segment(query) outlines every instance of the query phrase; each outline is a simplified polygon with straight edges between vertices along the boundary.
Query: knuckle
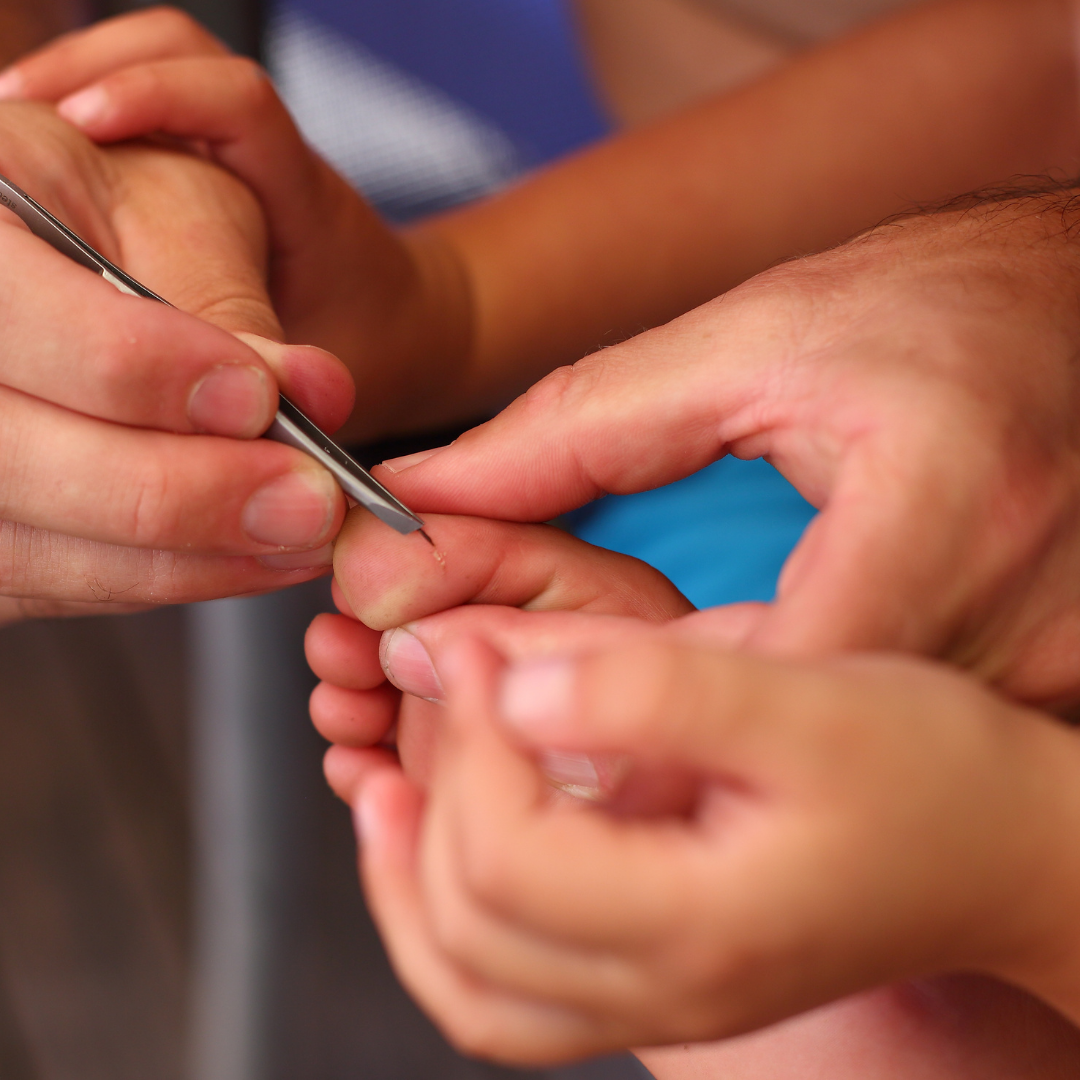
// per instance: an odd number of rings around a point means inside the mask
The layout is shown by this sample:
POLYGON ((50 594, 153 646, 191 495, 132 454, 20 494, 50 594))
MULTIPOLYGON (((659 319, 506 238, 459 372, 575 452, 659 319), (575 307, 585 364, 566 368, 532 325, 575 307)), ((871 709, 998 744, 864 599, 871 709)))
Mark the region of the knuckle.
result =
POLYGON ((177 524, 171 502, 171 486, 167 470, 157 461, 146 465, 129 495, 130 505, 128 516, 127 533, 135 547, 153 547, 171 540, 177 524))
POLYGON ((525 392, 519 400, 523 411, 528 415, 534 413, 542 416, 565 408, 581 381, 573 366, 564 366, 554 370, 525 392))

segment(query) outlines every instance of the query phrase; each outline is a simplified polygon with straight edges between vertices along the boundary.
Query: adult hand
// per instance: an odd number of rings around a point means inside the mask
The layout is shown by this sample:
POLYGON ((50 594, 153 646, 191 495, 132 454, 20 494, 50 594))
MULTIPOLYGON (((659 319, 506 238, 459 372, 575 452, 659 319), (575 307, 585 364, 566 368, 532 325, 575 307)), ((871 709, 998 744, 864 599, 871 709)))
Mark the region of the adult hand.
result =
POLYGON ((254 438, 273 420, 279 385, 330 430, 341 422, 351 406, 351 383, 338 361, 319 350, 284 347, 264 289, 265 238, 257 204, 237 181, 206 161, 158 146, 99 149, 41 105, 7 105, 0 108, 0 168, 107 255, 184 311, 126 296, 49 248, 6 213, 0 224, 0 275, 5 336, 0 353, 0 595, 7 598, 0 615, 106 610, 269 590, 327 572, 332 538, 343 516, 343 497, 328 474, 296 450, 254 438))
MULTIPOLYGON (((363 871, 371 907, 401 978, 454 1042, 471 1054, 519 1064, 547 1064, 634 1045, 683 1043, 736 1035, 884 982, 964 969, 1008 979, 1080 1018, 1075 908, 1080 870, 1068 840, 1080 819, 1076 785, 1080 748, 1074 731, 994 697, 970 679, 919 661, 865 655, 812 663, 738 656, 676 624, 609 641, 598 617, 510 613, 495 635, 499 651, 518 660, 507 667, 491 647, 453 633, 427 639, 449 703, 446 731, 427 794, 397 770, 377 767, 362 786, 358 807, 363 871), (627 758, 644 775, 660 766, 679 773, 688 797, 679 814, 626 814, 552 800, 544 766, 551 753, 627 758), (538 623, 572 618, 591 626, 557 656, 523 658, 538 623)), ((483 608, 438 615, 432 622, 482 617, 483 608)))
POLYGON ((822 511, 784 568, 776 602, 743 621, 748 646, 792 655, 877 646, 933 654, 970 667, 1016 696, 1052 705, 1080 698, 1080 424, 1080 380, 1074 360, 1080 336, 1080 260, 1070 232, 1075 220, 1072 192, 1009 201, 891 224, 829 253, 778 267, 681 319, 552 374, 491 421, 439 451, 386 463, 383 473, 399 496, 421 511, 543 521, 604 494, 640 491, 676 480, 728 453, 747 458, 766 456, 822 511))

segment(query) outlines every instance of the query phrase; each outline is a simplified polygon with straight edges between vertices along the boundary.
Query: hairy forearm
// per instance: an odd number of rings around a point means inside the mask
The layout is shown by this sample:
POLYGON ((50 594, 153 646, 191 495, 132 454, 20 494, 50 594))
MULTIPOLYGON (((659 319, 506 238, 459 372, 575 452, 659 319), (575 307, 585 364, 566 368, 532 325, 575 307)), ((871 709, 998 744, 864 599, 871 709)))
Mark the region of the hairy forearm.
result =
POLYGON ((1080 157, 1073 5, 1065 0, 953 0, 916 9, 803 57, 749 88, 704 103, 659 124, 619 137, 544 172, 499 197, 424 224, 420 232, 452 253, 472 291, 468 374, 447 412, 496 404, 553 367, 675 316, 784 258, 828 247, 911 203, 938 199, 1023 173, 1074 172, 1080 157))

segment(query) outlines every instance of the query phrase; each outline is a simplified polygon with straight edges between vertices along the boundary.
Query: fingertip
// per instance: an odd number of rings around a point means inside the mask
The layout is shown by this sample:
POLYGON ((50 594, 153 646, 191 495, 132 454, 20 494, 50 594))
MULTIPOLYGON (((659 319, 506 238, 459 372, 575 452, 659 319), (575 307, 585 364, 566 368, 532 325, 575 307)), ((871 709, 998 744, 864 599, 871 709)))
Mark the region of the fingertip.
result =
POLYGON ((272 371, 283 393, 327 433, 335 432, 351 415, 355 402, 355 385, 347 366, 332 353, 315 346, 284 344, 252 333, 240 332, 235 335, 260 356, 272 371))
POLYGON ((102 85, 95 85, 81 90, 61 100, 57 106, 57 114, 73 126, 88 132, 101 127, 112 113, 112 100, 107 90, 102 85))
POLYGON ((325 612, 315 618, 305 634, 305 654, 312 669, 319 678, 352 690, 371 690, 386 681, 379 659, 380 635, 347 616, 325 612))
POLYGON ((375 767, 363 777, 352 802, 354 825, 358 841, 365 855, 365 860, 382 864, 406 865, 411 862, 415 835, 418 829, 422 800, 420 792, 404 775, 399 767, 375 767))
POLYGON ((19 68, 15 65, 0 73, 0 101, 11 101, 24 100, 26 96, 26 80, 19 68))

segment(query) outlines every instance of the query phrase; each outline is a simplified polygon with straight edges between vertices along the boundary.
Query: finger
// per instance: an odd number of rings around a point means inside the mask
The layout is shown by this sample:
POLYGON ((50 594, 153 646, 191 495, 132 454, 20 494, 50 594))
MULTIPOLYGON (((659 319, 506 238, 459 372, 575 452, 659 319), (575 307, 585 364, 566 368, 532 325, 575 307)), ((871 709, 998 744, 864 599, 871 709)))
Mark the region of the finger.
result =
POLYGON ((403 694, 393 739, 405 775, 422 789, 427 787, 433 774, 438 755, 442 732, 445 725, 445 710, 442 705, 408 694, 403 694))
POLYGON ((132 605, 159 605, 198 602, 233 595, 248 595, 272 591, 328 574, 330 551, 305 553, 307 566, 273 570, 255 558, 198 555, 107 545, 0 520, 0 595, 15 599, 33 614, 46 614, 43 605, 77 604, 96 614, 127 610, 132 605))
MULTIPOLYGON (((568 750, 631 754, 651 763, 682 766, 697 776, 722 775, 726 769, 745 764, 757 747, 783 743, 783 733, 807 727, 815 717, 831 714, 849 696, 846 685, 827 669, 729 652, 697 642, 692 636, 655 632, 577 655, 549 656, 516 664, 505 675, 498 702, 504 720, 533 746, 568 750)), ((447 660, 442 657, 440 668, 445 680, 447 660)))
POLYGON ((350 806, 355 805, 364 785, 369 778, 382 770, 398 767, 398 761, 392 751, 381 748, 366 748, 360 749, 332 746, 324 755, 324 775, 330 788, 339 798, 350 806))
POLYGON ((309 150, 265 71, 254 62, 236 57, 162 60, 117 71, 59 103, 58 113, 97 142, 111 143, 155 133, 209 142, 213 158, 241 178, 255 192, 275 227, 276 241, 287 252, 303 245, 315 221, 339 229, 342 221, 332 221, 348 188, 309 150))
POLYGON ((226 333, 181 312, 151 302, 125 296, 18 228, 0 226, 4 287, 0 296, 0 318, 5 328, 4 348, 0 354, 0 383, 77 411, 122 423, 181 432, 202 432, 251 439, 267 429, 276 411, 277 388, 272 371, 256 352, 226 333))
POLYGON ((569 612, 527 612, 505 607, 470 606, 449 610, 384 633, 379 656, 388 679, 405 693, 429 700, 444 701, 445 695, 439 672, 442 656, 465 636, 484 641, 509 660, 530 659, 546 655, 564 656, 638 639, 650 626, 638 618, 607 616, 569 612))
MULTIPOLYGON (((569 946, 555 936, 535 932, 508 900, 510 892, 499 865, 501 841, 513 834, 525 852, 543 843, 551 812, 548 787, 535 764, 511 747, 492 716, 499 660, 485 647, 460 644, 453 653, 452 705, 448 717, 447 744, 441 753, 429 797, 421 851, 421 880, 436 941, 464 970, 498 987, 587 1009, 601 1002, 624 1011, 646 991, 632 965, 620 955, 569 946), (475 802, 483 805, 479 817, 497 807, 506 828, 476 830, 475 802), (496 790, 467 792, 482 773, 496 790)), ((559 885, 564 894, 559 906, 565 919, 576 904, 567 893, 567 878, 559 885)))
POLYGON ((594 1026, 571 1012, 553 1005, 523 1000, 484 985, 456 968, 441 951, 431 933, 428 911, 416 875, 416 853, 421 811, 420 793, 402 777, 388 770, 369 778, 361 795, 357 812, 361 841, 361 866, 369 904, 399 978, 460 1051, 471 1056, 530 1065, 552 1064, 599 1051, 594 1026))
POLYGON ((329 742, 347 747, 358 748, 374 746, 385 739, 394 725, 400 703, 400 693, 386 684, 371 690, 349 690, 323 682, 312 693, 309 704, 311 718, 317 730, 329 742))
POLYGON ((330 352, 313 346, 288 345, 254 335, 241 332, 236 335, 265 361, 273 373, 283 394, 296 405, 326 433, 333 434, 351 415, 355 402, 355 384, 346 366, 330 352))
POLYGON ((481 519, 429 516, 424 520, 435 545, 396 542, 367 515, 357 513, 349 516, 337 546, 337 579, 353 611, 368 625, 383 630, 462 604, 510 605, 532 611, 567 610, 626 615, 655 623, 692 612, 693 607, 661 573, 635 558, 596 548, 550 526, 525 526, 481 519))
POLYGON ((383 683, 386 677, 381 666, 379 653, 381 634, 344 615, 322 614, 317 616, 308 629, 305 638, 305 654, 310 667, 320 679, 346 690, 371 690, 383 683))
POLYGON ((131 547, 270 556, 322 547, 332 539, 344 515, 344 498, 332 476, 300 451, 264 440, 245 442, 201 436, 172 435, 106 424, 0 387, 0 517, 70 535, 131 547))
POLYGON ((548 786, 536 764, 512 745, 501 713, 507 713, 505 688, 500 685, 499 666, 488 647, 468 640, 459 643, 442 658, 449 700, 448 727, 432 787, 432 819, 440 815, 456 823, 452 841, 465 889, 487 912, 546 938, 599 952, 622 949, 629 940, 643 944, 685 905, 686 873, 679 873, 657 882, 656 868, 695 854, 695 843, 680 844, 678 829, 646 822, 629 824, 606 814, 574 812, 550 805, 548 786), (651 881, 648 890, 633 886, 632 881, 651 881))
POLYGON ((54 101, 118 68, 171 57, 228 54, 225 46, 194 20, 174 8, 155 8, 150 11, 124 15, 60 37, 20 60, 0 75, 0 100, 20 99, 54 101))

